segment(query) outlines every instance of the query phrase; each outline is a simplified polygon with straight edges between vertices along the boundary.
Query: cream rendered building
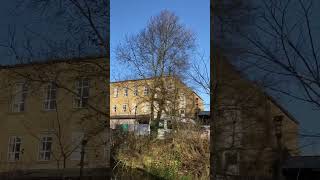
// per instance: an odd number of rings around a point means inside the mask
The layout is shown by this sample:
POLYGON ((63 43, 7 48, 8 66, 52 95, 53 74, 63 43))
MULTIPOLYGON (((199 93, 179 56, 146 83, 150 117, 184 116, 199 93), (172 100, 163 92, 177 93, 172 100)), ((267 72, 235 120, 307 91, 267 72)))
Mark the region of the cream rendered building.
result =
POLYGON ((28 170, 41 169, 80 169, 81 151, 84 150, 84 168, 105 168, 109 167, 109 136, 108 119, 109 115, 108 104, 107 87, 108 82, 107 78, 108 72, 106 58, 87 58, 85 59, 80 59, 56 61, 49 61, 42 63, 33 63, 0 67, 0 130, 1 134, 0 139, 0 171, 28 170), (87 139, 87 144, 82 148, 83 139, 87 139))
POLYGON ((132 125, 140 123, 143 124, 148 124, 151 117, 151 105, 153 101, 154 107, 154 118, 156 118, 159 107, 159 102, 161 98, 164 102, 165 109, 161 111, 161 119, 169 119, 173 117, 177 117, 180 119, 194 119, 197 109, 202 110, 204 109, 203 100, 190 88, 177 78, 171 77, 165 77, 163 78, 150 78, 112 82, 110 85, 110 113, 111 117, 110 124, 112 129, 116 129, 116 125, 123 124, 127 124, 132 125), (150 100, 154 94, 155 100, 150 100), (162 84, 159 86, 157 88, 157 84, 162 84), (164 92, 164 95, 158 95, 164 92))

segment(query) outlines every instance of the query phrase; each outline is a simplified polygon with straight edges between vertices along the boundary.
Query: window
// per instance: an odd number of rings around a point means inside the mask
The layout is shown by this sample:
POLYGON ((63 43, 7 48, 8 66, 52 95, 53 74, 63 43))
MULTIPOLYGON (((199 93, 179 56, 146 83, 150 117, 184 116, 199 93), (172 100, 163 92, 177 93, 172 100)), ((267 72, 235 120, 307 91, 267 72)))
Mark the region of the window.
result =
POLYGON ((196 100, 196 107, 199 107, 199 103, 197 102, 199 102, 198 99, 199 98, 194 99, 196 100))
POLYGON ((55 110, 56 108, 56 97, 57 89, 55 85, 56 84, 51 83, 49 84, 45 87, 45 92, 44 109, 47 110, 55 110))
POLYGON ((49 160, 51 159, 52 143, 52 137, 50 136, 42 136, 40 139, 39 156, 39 160, 49 160))
POLYGON ((114 92, 113 93, 115 98, 118 97, 118 88, 114 88, 114 92))
POLYGON ((138 88, 135 84, 134 91, 134 96, 138 96, 138 88))
POLYGON ((145 96, 149 94, 149 90, 147 86, 145 86, 144 89, 144 94, 145 96))
POLYGON ((84 135, 84 133, 80 132, 76 132, 72 133, 72 145, 74 146, 74 150, 72 151, 71 156, 70 155, 71 160, 80 160, 81 158, 81 153, 82 145, 81 143, 83 139, 84 135))
POLYGON ((186 106, 186 98, 184 94, 180 95, 180 106, 181 108, 185 108, 186 106))
POLYGON ((181 109, 180 112, 181 117, 185 117, 185 110, 183 109, 181 109))
POLYGON ((128 96, 128 87, 125 87, 124 90, 124 96, 128 96))
POLYGON ((226 151, 224 152, 223 153, 223 166, 226 170, 227 172, 231 174, 236 174, 234 175, 238 174, 239 170, 239 153, 237 152, 230 151, 226 151))
POLYGON ((8 155, 8 160, 11 161, 15 161, 20 159, 21 149, 21 137, 13 136, 9 138, 8 155))
POLYGON ((21 112, 25 111, 25 103, 27 92, 27 87, 26 83, 17 83, 15 86, 14 94, 13 96, 12 111, 15 112, 21 112))
POLYGON ((123 106, 123 112, 126 112, 127 110, 127 105, 125 103, 123 106))
POLYGON ((160 120, 158 123, 158 127, 160 128, 164 128, 165 121, 164 123, 164 121, 166 120, 160 120))
POLYGON ((82 108, 86 107, 88 102, 89 96, 89 80, 86 78, 82 78, 76 82, 76 93, 78 94, 74 99, 74 107, 77 108, 82 108))
POLYGON ((172 129, 173 128, 173 124, 171 120, 168 120, 167 123, 167 129, 172 129))
POLYGON ((116 113, 117 111, 117 106, 115 104, 113 107, 113 112, 116 113))

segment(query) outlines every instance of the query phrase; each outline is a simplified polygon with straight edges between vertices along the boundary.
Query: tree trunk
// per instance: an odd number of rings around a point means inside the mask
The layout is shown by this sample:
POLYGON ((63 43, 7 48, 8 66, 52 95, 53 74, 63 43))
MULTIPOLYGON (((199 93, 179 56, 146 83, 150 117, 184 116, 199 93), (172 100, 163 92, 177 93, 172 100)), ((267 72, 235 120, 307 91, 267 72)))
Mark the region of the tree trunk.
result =
POLYGON ((87 142, 86 140, 82 140, 81 146, 82 144, 81 148, 81 152, 80 165, 80 172, 79 179, 81 180, 83 177, 84 160, 85 151, 85 147, 87 143, 87 142))

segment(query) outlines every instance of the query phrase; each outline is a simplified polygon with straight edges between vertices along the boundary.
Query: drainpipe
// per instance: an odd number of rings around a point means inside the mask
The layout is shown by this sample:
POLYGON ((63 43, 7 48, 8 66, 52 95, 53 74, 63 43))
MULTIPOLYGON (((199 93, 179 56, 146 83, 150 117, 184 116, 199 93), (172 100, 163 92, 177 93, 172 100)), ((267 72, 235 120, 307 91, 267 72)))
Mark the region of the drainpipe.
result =
POLYGON ((276 180, 282 180, 282 163, 283 159, 282 154, 283 156, 282 148, 282 144, 281 139, 282 141, 282 126, 283 116, 281 115, 277 115, 279 116, 275 116, 273 120, 274 120, 275 126, 275 132, 277 143, 277 153, 276 170, 276 180))

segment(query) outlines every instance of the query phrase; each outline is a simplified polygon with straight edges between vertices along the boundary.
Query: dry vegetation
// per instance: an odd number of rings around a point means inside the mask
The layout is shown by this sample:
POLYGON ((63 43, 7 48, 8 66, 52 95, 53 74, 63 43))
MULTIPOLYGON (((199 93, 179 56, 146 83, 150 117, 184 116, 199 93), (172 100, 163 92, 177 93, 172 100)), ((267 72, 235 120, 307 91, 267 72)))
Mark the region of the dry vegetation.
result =
POLYGON ((173 132, 165 140, 153 139, 155 138, 137 136, 132 134, 122 134, 126 139, 116 151, 115 156, 119 164, 120 164, 124 167, 143 169, 154 175, 167 179, 207 179, 209 176, 209 140, 205 138, 201 137, 200 129, 197 127, 185 126, 173 132))

